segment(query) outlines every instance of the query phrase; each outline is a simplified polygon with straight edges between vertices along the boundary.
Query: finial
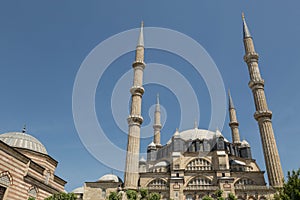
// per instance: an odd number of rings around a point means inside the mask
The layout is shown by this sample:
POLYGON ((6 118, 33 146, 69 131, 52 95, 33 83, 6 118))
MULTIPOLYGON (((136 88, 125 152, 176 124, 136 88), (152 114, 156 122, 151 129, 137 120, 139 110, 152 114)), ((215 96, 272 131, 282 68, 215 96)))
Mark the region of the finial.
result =
POLYGON ((22 133, 26 133, 26 124, 24 124, 22 131, 22 133))
POLYGON ((159 94, 157 94, 156 104, 155 111, 156 112, 160 112, 160 107, 159 98, 159 94))
POLYGON ((140 32, 137 46, 142 46, 143 47, 144 46, 144 42, 143 31, 144 23, 142 20, 141 25, 140 32))
POLYGON ((228 91, 229 105, 229 109, 234 109, 234 106, 233 102, 230 91, 229 89, 228 91))
POLYGON ((198 124, 196 119, 195 118, 194 125, 194 129, 197 129, 198 128, 198 124))
POLYGON ((244 39, 247 38, 251 37, 251 35, 248 27, 246 23, 244 12, 242 12, 242 16, 243 26, 243 35, 244 39))

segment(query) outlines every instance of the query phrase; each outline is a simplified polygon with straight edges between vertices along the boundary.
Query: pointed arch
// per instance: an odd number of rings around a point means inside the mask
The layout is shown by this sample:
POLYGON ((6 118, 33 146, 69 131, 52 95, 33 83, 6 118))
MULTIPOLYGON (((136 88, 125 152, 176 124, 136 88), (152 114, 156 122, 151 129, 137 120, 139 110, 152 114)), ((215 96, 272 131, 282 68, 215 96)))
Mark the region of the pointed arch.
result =
POLYGON ((147 185, 148 189, 152 190, 150 189, 164 189, 168 188, 167 181, 163 179, 157 178, 155 178, 148 182, 149 183, 147 185))
POLYGON ((185 187, 187 189, 200 189, 207 186, 211 186, 212 184, 212 180, 204 176, 195 176, 197 177, 193 177, 188 181, 187 182, 187 183, 185 187))
POLYGON ((38 194, 38 189, 34 186, 30 186, 28 190, 28 194, 30 198, 31 197, 37 198, 38 194))
POLYGON ((13 184, 13 180, 12 177, 8 171, 3 171, 5 172, 1 172, 0 175, 0 185, 7 187, 8 187, 13 184))
POLYGON ((255 185, 256 184, 255 181, 254 181, 251 179, 247 177, 243 177, 238 179, 234 182, 234 185, 255 185))
POLYGON ((196 158, 191 160, 190 160, 188 164, 186 165, 185 170, 190 171, 201 171, 210 170, 212 169, 212 165, 210 161, 206 159, 202 158, 196 158))

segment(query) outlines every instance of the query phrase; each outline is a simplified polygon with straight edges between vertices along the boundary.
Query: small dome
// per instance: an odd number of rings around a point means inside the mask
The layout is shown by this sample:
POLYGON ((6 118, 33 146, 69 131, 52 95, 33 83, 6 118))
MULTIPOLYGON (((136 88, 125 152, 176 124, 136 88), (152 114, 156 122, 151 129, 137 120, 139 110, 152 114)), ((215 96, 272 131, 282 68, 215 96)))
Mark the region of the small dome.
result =
POLYGON ((139 161, 141 163, 146 163, 146 161, 144 157, 141 157, 139 161))
POLYGON ((12 147, 22 148, 30 150, 44 154, 48 154, 44 145, 38 140, 34 137, 26 133, 20 132, 9 132, 0 135, 0 140, 12 147))
POLYGON ((156 147, 156 146, 153 141, 147 146, 150 147, 156 147))
POLYGON ((241 147, 250 147, 250 144, 245 140, 244 139, 241 143, 241 147))
POLYGON ((154 167, 166 167, 170 164, 166 161, 163 161, 159 162, 157 164, 156 163, 154 167))
POLYGON ((113 174, 107 174, 103 176, 99 179, 99 181, 104 182, 117 182, 115 183, 119 182, 122 182, 122 180, 117 176, 113 174))
POLYGON ((72 191, 72 193, 77 194, 83 194, 84 192, 84 188, 83 187, 79 187, 75 189, 72 191))

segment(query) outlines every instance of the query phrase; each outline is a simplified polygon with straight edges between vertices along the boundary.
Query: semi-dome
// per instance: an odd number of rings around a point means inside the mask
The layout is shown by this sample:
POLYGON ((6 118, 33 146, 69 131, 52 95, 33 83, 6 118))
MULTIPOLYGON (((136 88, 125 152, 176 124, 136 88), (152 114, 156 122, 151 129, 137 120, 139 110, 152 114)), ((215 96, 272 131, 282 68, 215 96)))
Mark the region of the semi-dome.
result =
POLYGON ((79 187, 75 189, 72 191, 72 193, 77 194, 83 194, 84 192, 84 188, 83 187, 79 187))
POLYGON ((14 147, 26 149, 30 150, 44 154, 48 154, 44 145, 38 140, 34 137, 24 132, 9 132, 0 135, 0 140, 12 147, 14 147))
POLYGON ((117 182, 115 183, 119 182, 122 182, 122 180, 117 176, 113 174, 107 174, 103 176, 99 179, 99 181, 108 182, 117 182))

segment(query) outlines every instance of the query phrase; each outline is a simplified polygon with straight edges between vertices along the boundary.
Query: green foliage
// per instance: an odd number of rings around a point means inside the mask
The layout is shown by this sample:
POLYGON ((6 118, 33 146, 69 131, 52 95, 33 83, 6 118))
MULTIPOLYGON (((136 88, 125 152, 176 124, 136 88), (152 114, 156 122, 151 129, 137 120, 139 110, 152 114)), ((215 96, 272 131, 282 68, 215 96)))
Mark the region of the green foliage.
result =
POLYGON ((62 192, 60 193, 54 194, 51 196, 46 198, 45 200, 76 200, 76 196, 72 193, 66 193, 62 192))
POLYGON ((119 200, 119 197, 117 193, 115 192, 111 192, 108 198, 110 200, 119 200))
POLYGON ((145 199, 146 200, 148 196, 148 190, 144 188, 142 188, 141 190, 140 188, 140 192, 139 190, 141 197, 141 199, 144 200, 145 199))
POLYGON ((127 199, 130 200, 136 200, 137 198, 137 192, 133 190, 127 190, 126 193, 127 199))
POLYGON ((300 199, 300 169, 299 169, 296 171, 288 172, 288 179, 286 183, 285 182, 283 188, 279 191, 279 195, 280 199, 285 200, 296 200, 300 199))
POLYGON ((230 193, 228 195, 228 200, 237 200, 237 198, 234 194, 230 193))
POLYGON ((28 200, 35 200, 35 198, 33 197, 29 197, 28 200))
POLYGON ((213 200, 213 198, 208 196, 205 196, 201 199, 204 200, 213 200))
POLYGON ((215 193, 215 194, 217 198, 217 200, 226 200, 222 197, 223 191, 221 190, 217 190, 215 193))
POLYGON ((156 193, 151 193, 149 197, 149 200, 160 200, 161 196, 160 198, 160 194, 156 193))

